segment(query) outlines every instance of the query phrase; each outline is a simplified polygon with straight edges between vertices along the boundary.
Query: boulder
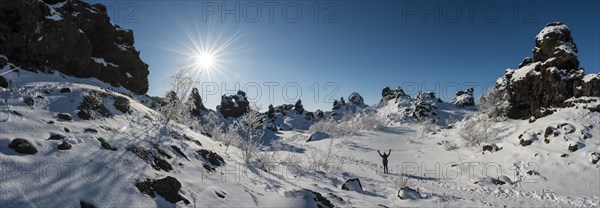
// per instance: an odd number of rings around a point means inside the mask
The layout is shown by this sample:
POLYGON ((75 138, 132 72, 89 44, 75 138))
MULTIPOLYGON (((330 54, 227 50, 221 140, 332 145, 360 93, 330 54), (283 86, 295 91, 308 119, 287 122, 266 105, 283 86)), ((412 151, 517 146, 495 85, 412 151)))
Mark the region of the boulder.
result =
POLYGON ((600 159, 600 153, 597 153, 595 152, 591 154, 592 164, 597 164, 600 159))
POLYGON ((130 100, 122 96, 115 96, 113 106, 118 110, 123 113, 129 113, 130 111, 130 100))
POLYGON ((71 91, 71 89, 67 87, 63 88, 61 88, 60 93, 70 93, 71 91))
POLYGON ((533 142, 533 140, 529 139, 520 139, 520 145, 524 146, 528 146, 532 144, 533 142))
POLYGON ((222 157, 216 153, 205 149, 199 149, 201 150, 197 150, 197 152, 201 157, 212 165, 215 166, 219 166, 225 163, 222 157))
POLYGON ((25 97, 24 99, 23 97, 23 102, 28 105, 30 106, 34 106, 34 102, 35 103, 33 98, 29 97, 25 97))
POLYGON ((10 142, 9 147, 18 153, 25 154, 36 154, 38 151, 33 144, 26 140, 21 138, 17 138, 13 140, 10 142))
POLYGON ((420 194, 418 191, 408 187, 402 187, 398 192, 397 197, 402 200, 416 200, 421 198, 420 194))
POLYGON ((104 149, 114 151, 118 150, 116 148, 112 147, 112 145, 107 142, 102 138, 98 138, 97 140, 101 143, 101 147, 104 149))
POLYGON ((320 132, 316 132, 312 134, 311 134, 307 140, 305 141, 307 142, 316 141, 328 138, 330 137, 330 135, 326 133, 320 132))
POLYGON ((6 79, 2 76, 0 76, 0 87, 4 88, 8 88, 8 84, 9 85, 6 79))
POLYGON ((568 149, 570 152, 574 152, 578 150, 579 148, 577 143, 571 143, 570 145, 569 143, 568 149))
MULTIPOLYGON (((82 201, 80 201, 80 208, 95 208, 94 206, 86 202, 82 201)), ((55 0, 57 1, 59 0, 55 0)))
POLYGON ((157 194, 162 197, 167 201, 172 203, 176 203, 182 200, 186 204, 190 203, 189 201, 179 194, 181 188, 181 184, 176 178, 169 176, 158 180, 147 180, 143 182, 139 183, 135 185, 138 189, 141 192, 155 198, 157 194))
POLYGON ((341 187, 342 190, 347 190, 351 191, 362 192, 363 190, 362 185, 359 179, 358 178, 354 178, 346 181, 341 187))
POLYGON ((69 121, 72 120, 72 116, 68 113, 60 113, 56 116, 60 119, 69 121))
POLYGON ((557 129, 561 129, 566 134, 570 134, 575 132, 576 130, 576 128, 571 124, 567 123, 563 123, 558 125, 557 124, 557 129))
POLYGON ((60 134, 51 134, 51 136, 46 140, 61 140, 65 139, 65 136, 60 134))
POLYGON ((156 191, 157 194, 161 196, 166 200, 172 203, 176 203, 180 201, 184 201, 185 204, 189 204, 189 201, 188 201, 179 194, 179 191, 181 187, 181 183, 175 178, 170 176, 165 177, 165 178, 157 180, 152 183, 152 189, 156 191))
POLYGON ((60 150, 67 150, 71 149, 72 146, 68 143, 63 141, 64 142, 56 147, 60 150))
POLYGON ((155 157, 154 160, 154 165, 153 163, 152 167, 157 170, 162 170, 166 172, 171 172, 169 171, 173 170, 172 166, 165 160, 161 158, 157 157, 155 157))

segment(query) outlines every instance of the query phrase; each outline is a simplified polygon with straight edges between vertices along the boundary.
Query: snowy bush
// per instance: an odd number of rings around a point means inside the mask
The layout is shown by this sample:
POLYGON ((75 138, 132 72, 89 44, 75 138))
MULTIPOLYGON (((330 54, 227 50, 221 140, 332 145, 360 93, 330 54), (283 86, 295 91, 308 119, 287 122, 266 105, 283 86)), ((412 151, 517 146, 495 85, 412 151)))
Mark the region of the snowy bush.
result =
POLYGON ((449 151, 455 150, 458 149, 458 144, 457 146, 456 142, 449 142, 447 141, 443 143, 444 150, 449 151))
POLYGON ((493 128, 493 123, 483 114, 479 114, 469 117, 465 118, 459 125, 459 136, 465 140, 465 146, 469 147, 478 146, 482 143, 488 143, 496 139, 496 135, 497 133, 495 128, 493 128))
POLYGON ((378 114, 374 113, 364 113, 360 112, 355 114, 347 114, 338 122, 331 118, 326 119, 318 122, 310 126, 308 132, 312 134, 318 132, 326 133, 332 136, 337 137, 344 137, 353 135, 356 131, 364 130, 371 131, 378 130, 386 126, 385 119, 381 118, 378 114))
POLYGON ((258 110, 251 110, 235 120, 229 127, 228 132, 234 134, 237 140, 234 144, 242 151, 242 157, 245 163, 247 164, 257 157, 260 152, 262 146, 261 139, 264 134, 264 130, 262 127, 261 116, 258 112, 258 110))
POLYGON ((338 171, 342 169, 344 162, 340 159, 338 157, 337 151, 334 150, 333 139, 331 139, 328 145, 325 150, 316 149, 307 153, 306 155, 308 164, 310 169, 315 170, 334 171, 338 171))
POLYGON ((497 120, 502 118, 507 114, 510 103, 508 101, 508 95, 501 90, 493 89, 486 95, 481 97, 480 101, 480 105, 479 107, 482 112, 486 114, 491 118, 493 118, 497 120))

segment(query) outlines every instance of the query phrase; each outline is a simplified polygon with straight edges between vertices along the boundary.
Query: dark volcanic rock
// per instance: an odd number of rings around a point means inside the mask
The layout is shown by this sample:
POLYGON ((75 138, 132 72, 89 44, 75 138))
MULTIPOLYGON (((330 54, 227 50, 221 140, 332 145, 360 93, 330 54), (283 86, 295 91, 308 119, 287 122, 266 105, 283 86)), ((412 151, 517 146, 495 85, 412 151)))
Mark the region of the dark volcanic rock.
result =
POLYGON ((2 76, 0 76, 0 87, 4 88, 8 88, 8 83, 6 79, 2 76))
POLYGON ((9 145, 9 147, 18 153, 25 154, 36 154, 38 151, 31 143, 26 140, 21 138, 19 138, 12 140, 12 141, 9 145))
POLYGON ((459 107, 475 106, 475 100, 473 94, 474 90, 471 86, 471 88, 469 88, 465 91, 459 91, 456 93, 456 97, 452 100, 452 103, 459 107))
POLYGON ((113 104, 115 108, 123 113, 129 113, 130 111, 130 103, 129 99, 126 98, 121 96, 115 96, 114 98, 114 102, 113 104))
POLYGON ((72 146, 68 143, 66 142, 61 143, 63 144, 58 145, 57 149, 58 148, 60 150, 67 150, 71 149, 72 146))
POLYGON ((348 98, 349 103, 351 103, 355 105, 365 105, 363 97, 358 93, 356 92, 354 92, 350 94, 348 98))
POLYGON ((34 103, 34 99, 30 97, 25 97, 27 98, 23 98, 23 102, 28 105, 31 106, 33 106, 35 102, 34 103))
POLYGON ((202 112, 208 111, 204 105, 201 97, 197 88, 193 87, 192 91, 188 100, 189 107, 190 106, 191 106, 191 110, 192 115, 200 116, 202 112))
POLYGON ((302 102, 303 101, 299 100, 295 103, 294 108, 295 110, 298 114, 302 114, 304 111, 303 104, 302 106, 302 102))
POLYGON ((219 111, 225 118, 234 117, 239 117, 245 114, 249 109, 249 103, 247 99, 246 98, 246 93, 243 91, 239 90, 236 95, 230 95, 228 96, 224 95, 222 96, 220 105, 217 106, 217 111, 219 111))
MULTIPOLYGON (((80 208, 95 208, 94 206, 90 204, 83 201, 80 201, 80 208)), ((58 1, 60 0, 55 0, 58 1)), ((45 0, 47 1, 49 0, 45 0)))
POLYGON ((60 119, 69 121, 72 120, 72 116, 70 114, 66 113, 60 113, 56 116, 60 119))
POLYGON ((165 178, 157 180, 153 180, 147 179, 146 181, 135 184, 139 191, 152 197, 155 198, 157 193, 166 200, 172 203, 176 203, 182 200, 186 204, 191 203, 178 193, 181 188, 181 184, 176 178, 169 176, 165 177, 165 178))
POLYGON ((69 88, 62 88, 60 91, 60 93, 70 93, 71 91, 71 89, 69 88))
POLYGON ((353 191, 362 192, 363 190, 362 185, 359 179, 357 178, 353 178, 355 179, 350 179, 345 182, 342 186, 341 189, 344 190, 349 190, 353 191))
POLYGON ((155 159, 154 157, 154 163, 153 168, 155 168, 157 170, 162 170, 168 172, 172 170, 173 170, 172 166, 165 160, 161 158, 156 157, 155 159))
MULTIPOLYGON (((81 119, 87 120, 94 119, 100 116, 104 117, 108 117, 112 116, 108 109, 104 105, 104 98, 108 96, 108 94, 93 90, 84 96, 82 103, 78 107, 79 110, 77 114, 81 119)), ((127 106, 123 106, 123 110, 125 110, 129 107, 127 106)), ((127 103, 128 105, 128 100, 127 103)))
POLYGON ((202 150, 197 150, 197 152, 198 154, 212 165, 215 166, 219 166, 225 163, 222 157, 216 153, 205 149, 200 149, 202 150))
POLYGON ((98 140, 101 144, 101 147, 104 149, 109 150, 116 151, 117 149, 113 147, 102 138, 98 138, 98 140))
POLYGON ((154 191, 159 195, 163 197, 166 200, 172 203, 176 203, 180 201, 184 201, 185 204, 189 204, 189 201, 181 196, 179 193, 180 187, 181 189, 181 184, 176 178, 169 176, 165 177, 165 178, 154 181, 153 182, 151 186, 154 191))
POLYGON ((577 143, 573 143, 575 144, 569 144, 568 149, 570 152, 574 152, 578 150, 579 148, 577 143))
POLYGON ((498 80, 495 91, 503 93, 507 98, 510 104, 506 113, 507 117, 515 119, 527 119, 531 117, 539 118, 552 114, 554 111, 548 109, 553 107, 558 108, 571 106, 571 103, 565 103, 564 101, 573 97, 584 96, 600 96, 600 79, 593 79, 598 76, 592 75, 584 76, 585 73, 583 69, 579 67, 578 52, 576 45, 572 37, 570 28, 566 25, 559 22, 555 22, 547 25, 535 38, 535 47, 533 51, 533 59, 526 58, 520 65, 518 70, 508 69, 504 77, 498 80))
POLYGON ((46 140, 61 140, 65 138, 65 136, 60 134, 53 134, 46 140))
POLYGON ((529 139, 520 139, 520 144, 523 146, 528 146, 532 144, 533 142, 533 140, 529 139))
MULTIPOLYGON (((55 69, 65 74, 80 77, 93 77, 116 86, 122 86, 138 94, 145 94, 148 89, 148 66, 139 57, 139 52, 134 47, 133 32, 112 24, 107 13, 106 7, 100 4, 90 4, 79 0, 69 1, 59 4, 54 4, 54 9, 44 2, 36 0, 21 0, 17 1, 3 1, 0 5, 0 54, 4 54, 13 64, 29 69, 40 71, 55 69), (114 73, 104 73, 109 70, 114 73)), ((45 0, 54 3, 61 0, 45 0)))

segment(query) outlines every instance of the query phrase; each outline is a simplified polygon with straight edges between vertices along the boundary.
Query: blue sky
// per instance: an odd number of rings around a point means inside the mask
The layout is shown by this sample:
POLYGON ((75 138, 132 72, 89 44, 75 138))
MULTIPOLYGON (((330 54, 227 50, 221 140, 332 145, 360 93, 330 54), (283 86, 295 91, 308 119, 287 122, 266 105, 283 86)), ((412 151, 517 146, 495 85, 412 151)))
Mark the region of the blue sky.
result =
POLYGON ((218 2, 196 1, 99 1, 107 6, 112 22, 126 28, 134 30, 136 48, 141 51, 141 58, 150 65, 150 95, 163 95, 169 88, 167 76, 180 64, 189 63, 189 58, 172 50, 181 50, 192 43, 183 30, 189 29, 194 35, 206 40, 207 33, 222 34, 223 40, 233 36, 238 37, 219 58, 223 63, 219 73, 212 72, 210 78, 204 73, 201 78, 204 87, 201 91, 207 107, 214 109, 220 100, 220 94, 232 94, 237 88, 246 89, 250 99, 265 108, 270 103, 276 104, 292 103, 299 97, 308 110, 331 109, 331 99, 348 96, 351 92, 359 92, 368 104, 377 103, 383 86, 402 86, 411 94, 422 91, 435 91, 443 100, 450 100, 457 89, 474 85, 477 98, 490 87, 506 68, 515 68, 525 56, 532 56, 535 35, 549 22, 562 21, 570 26, 578 48, 581 65, 589 73, 598 73, 600 66, 600 3, 596 1, 532 1, 516 2, 494 1, 349 1, 232 1, 218 2))

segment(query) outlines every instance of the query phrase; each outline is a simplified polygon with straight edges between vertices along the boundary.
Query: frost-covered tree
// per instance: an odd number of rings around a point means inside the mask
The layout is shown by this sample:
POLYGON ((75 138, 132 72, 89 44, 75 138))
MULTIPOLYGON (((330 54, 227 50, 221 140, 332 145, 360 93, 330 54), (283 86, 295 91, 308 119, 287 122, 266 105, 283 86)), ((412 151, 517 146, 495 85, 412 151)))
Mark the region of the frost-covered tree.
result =
POLYGON ((492 118, 497 118, 504 117, 508 113, 508 109, 510 104, 508 101, 508 96, 504 90, 494 88, 487 95, 480 97, 480 105, 479 107, 481 111, 487 115, 492 118))
POLYGON ((236 144, 242 152, 242 157, 246 164, 250 163, 259 153, 262 146, 261 140, 264 134, 264 130, 262 120, 262 115, 258 111, 258 109, 251 109, 250 111, 238 118, 234 120, 233 124, 230 125, 228 131, 237 133, 238 136, 236 144))
POLYGON ((182 102, 188 99, 187 98, 189 94, 193 87, 198 84, 198 76, 194 72, 194 68, 187 66, 178 66, 177 70, 169 76, 170 80, 171 90, 167 95, 165 100, 166 104, 161 108, 161 111, 165 117, 165 126, 167 126, 170 121, 174 119, 184 119, 189 118, 188 112, 191 106, 188 106, 189 102, 182 102))

